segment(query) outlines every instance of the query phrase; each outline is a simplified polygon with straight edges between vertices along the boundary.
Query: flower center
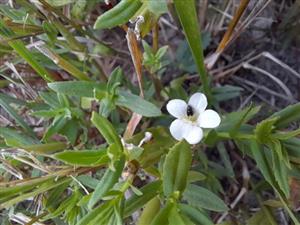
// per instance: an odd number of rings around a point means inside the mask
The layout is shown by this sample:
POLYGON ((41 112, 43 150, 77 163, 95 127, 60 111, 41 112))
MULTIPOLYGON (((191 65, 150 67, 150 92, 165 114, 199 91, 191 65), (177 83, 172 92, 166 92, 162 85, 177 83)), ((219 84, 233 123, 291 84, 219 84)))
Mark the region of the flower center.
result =
POLYGON ((187 108, 187 112, 186 112, 188 117, 193 116, 194 115, 194 111, 192 107, 193 106, 188 105, 187 108))
POLYGON ((197 112, 195 112, 192 106, 188 105, 187 108, 186 112, 187 118, 185 119, 191 122, 195 122, 197 119, 197 112))

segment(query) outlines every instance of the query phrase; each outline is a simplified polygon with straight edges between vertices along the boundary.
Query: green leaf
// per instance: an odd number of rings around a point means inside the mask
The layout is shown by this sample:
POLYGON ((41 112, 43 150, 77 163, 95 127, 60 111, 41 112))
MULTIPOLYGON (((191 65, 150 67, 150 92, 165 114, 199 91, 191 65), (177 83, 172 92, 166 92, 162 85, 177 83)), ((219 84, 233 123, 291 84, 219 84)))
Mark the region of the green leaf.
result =
POLYGON ((186 1, 178 0, 174 0, 175 7, 179 18, 185 33, 186 38, 188 42, 193 55, 202 84, 203 84, 204 92, 209 99, 211 99, 211 94, 209 82, 206 71, 205 66, 203 53, 201 36, 200 31, 201 30, 198 23, 198 17, 196 12, 195 1, 193 0, 184 0, 186 1))
POLYGON ((231 161, 230 160, 229 155, 226 148, 225 147, 224 143, 220 142, 218 145, 218 151, 222 160, 226 170, 230 176, 231 177, 233 178, 235 174, 234 173, 234 172, 231 161))
POLYGON ((20 184, 9 187, 5 187, 1 186, 0 191, 0 197, 1 201, 0 202, 2 202, 2 198, 6 197, 17 196, 15 195, 20 195, 38 187, 42 184, 52 179, 52 177, 38 177, 40 178, 33 179, 25 182, 21 182, 20 184))
POLYGON ((113 126, 106 118, 100 115, 95 112, 92 112, 91 122, 92 120, 92 122, 99 131, 103 137, 104 137, 108 144, 110 145, 115 143, 119 149, 123 149, 120 139, 113 126))
POLYGON ((119 91, 119 95, 116 101, 116 104, 120 106, 122 106, 128 108, 134 112, 135 112, 146 117, 156 117, 161 115, 161 112, 159 108, 158 108, 153 104, 147 101, 136 95, 130 93, 126 91, 119 91))
POLYGON ((61 106, 59 101, 58 100, 57 93, 55 93, 51 91, 52 92, 39 92, 40 97, 42 98, 44 102, 54 109, 56 108, 60 108, 63 106, 61 106))
POLYGON ((115 103, 113 97, 109 96, 102 98, 101 100, 99 99, 100 101, 100 105, 99 114, 104 117, 107 118, 112 111, 116 108, 115 103))
POLYGON ((58 7, 62 6, 75 2, 75 0, 47 0, 45 1, 51 5, 51 6, 58 7))
POLYGON ((94 25, 94 29, 98 29, 113 28, 113 27, 127 23, 129 20, 142 5, 142 3, 138 0, 121 0, 121 2, 119 3, 111 9, 98 17, 94 25))
POLYGON ((64 135, 71 144, 71 145, 75 145, 78 135, 80 129, 80 125, 79 121, 75 119, 72 119, 68 121, 67 122, 63 128, 58 132, 63 135, 64 135))
POLYGON ((250 116, 257 113, 259 109, 260 108, 254 108, 251 106, 250 106, 246 108, 240 116, 237 121, 234 125, 230 130, 229 133, 232 138, 233 138, 238 134, 239 130, 243 123, 246 123, 247 119, 248 121, 249 114, 250 116))
POLYGON ((57 39, 58 32, 54 25, 51 23, 47 21, 43 21, 42 26, 44 31, 48 37, 51 42, 55 43, 57 39))
POLYGON ((224 131, 228 132, 228 130, 232 130, 239 122, 244 115, 246 115, 243 120, 243 123, 246 123, 256 115, 259 111, 261 107, 259 106, 255 106, 257 107, 253 107, 249 112, 249 107, 247 107, 239 111, 231 112, 233 113, 226 114, 225 118, 223 119, 220 125, 217 129, 219 131, 224 131))
MULTIPOLYGON (((138 162, 140 163, 141 167, 146 168, 158 162, 164 154, 168 152, 169 148, 173 146, 176 143, 173 137, 171 137, 169 131, 164 127, 154 127, 146 130, 148 131, 146 132, 150 132, 152 135, 151 141, 144 143, 142 147, 144 149, 140 157, 138 157, 138 162)), ((132 143, 137 146, 142 139, 144 138, 145 132, 139 132, 141 133, 137 134, 131 139, 126 142, 131 143, 132 143)))
POLYGON ((133 148, 128 151, 128 161, 137 160, 139 159, 142 154, 144 150, 144 149, 145 148, 139 147, 134 146, 133 148))
POLYGON ((54 156, 55 158, 64 162, 71 165, 82 166, 86 166, 90 167, 91 166, 95 166, 108 163, 109 162, 109 158, 108 158, 106 149, 102 148, 104 149, 94 150, 84 150, 76 151, 68 150, 63 152, 57 153, 54 156))
POLYGON ((212 147, 216 145, 216 143, 217 143, 222 140, 221 136, 220 138, 216 130, 215 129, 211 129, 206 136, 204 142, 205 144, 212 147))
POLYGON ((123 75, 122 71, 120 67, 116 67, 118 68, 115 68, 112 72, 109 77, 109 79, 107 83, 107 90, 110 94, 114 95, 115 93, 115 91, 116 87, 120 85, 122 81, 123 75))
POLYGON ((116 198, 105 202, 88 213, 76 224, 79 225, 94 225, 98 224, 117 225, 122 225, 123 223, 121 213, 122 215, 122 210, 123 198, 119 197, 116 198))
POLYGON ((59 207, 58 207, 52 212, 43 218, 44 219, 46 220, 60 216, 60 215, 66 211, 68 211, 72 208, 76 206, 76 202, 77 203, 79 199, 79 192, 77 191, 75 191, 71 196, 65 199, 60 203, 59 207))
POLYGON ((59 55, 49 49, 48 50, 46 50, 50 52, 48 53, 52 55, 50 56, 56 60, 57 67, 58 66, 69 73, 72 76, 78 79, 78 80, 82 80, 87 81, 91 80, 85 72, 83 72, 69 61, 68 59, 65 59, 59 55))
POLYGON ((173 206, 173 204, 169 202, 168 201, 166 205, 163 209, 162 208, 159 212, 154 218, 151 224, 152 225, 165 225, 169 224, 168 221, 169 214, 173 206))
MULTIPOLYGON (((0 93, 0 99, 3 99, 10 104, 12 103, 14 104, 23 106, 27 104, 27 102, 23 100, 15 98, 11 96, 6 94, 0 93)), ((1 68, 0 70, 1 72, 1 68)))
POLYGON ((158 197, 157 196, 148 201, 148 202, 143 210, 141 215, 138 220, 137 225, 140 225, 151 224, 152 221, 155 216, 156 216, 160 209, 160 201, 158 197))
POLYGON ((275 124, 274 125, 278 128, 283 128, 289 125, 290 125, 290 123, 299 121, 300 119, 300 103, 296 103, 298 104, 291 105, 280 111, 273 114, 270 118, 278 118, 275 124))
POLYGON ((0 209, 11 207, 11 206, 16 204, 17 203, 25 200, 29 198, 45 192, 67 182, 71 182, 71 178, 65 178, 65 177, 58 180, 55 178, 51 178, 54 179, 46 182, 45 182, 38 187, 40 188, 37 188, 32 191, 15 197, 16 198, 10 199, 0 204, 0 209))
MULTIPOLYGON (((18 40, 14 40, 12 41, 8 41, 8 43, 24 60, 46 81, 53 81, 53 79, 51 75, 45 68, 41 66, 35 58, 33 54, 29 51, 23 43, 22 41, 18 40)), ((7 28, 2 20, 0 20, 0 35, 6 38, 11 38, 15 36, 15 33, 11 30, 7 28)))
POLYGON ((14 147, 18 147, 22 145, 33 145, 38 143, 40 142, 31 137, 24 134, 24 132, 22 133, 20 133, 15 130, 5 127, 0 127, 0 136, 4 138, 5 139, 10 140, 14 140, 19 144, 16 146, 11 146, 14 147))
POLYGON ((31 115, 38 117, 48 118, 52 118, 56 116, 66 115, 67 114, 71 114, 70 110, 66 108, 56 108, 58 109, 50 110, 41 110, 32 112, 31 115))
POLYGON ((141 208, 151 199, 155 197, 158 193, 161 186, 161 181, 155 181, 153 182, 148 184, 141 188, 140 191, 144 194, 140 196, 134 195, 128 199, 127 199, 125 203, 124 214, 124 218, 128 217, 129 216, 133 213, 140 208, 141 208))
POLYGON ((88 4, 88 0, 79 0, 81 1, 76 1, 72 8, 71 13, 72 17, 76 18, 77 19, 82 19, 80 20, 84 19, 85 14, 86 16, 87 11, 86 9, 88 4))
POLYGON ((115 170, 114 163, 115 161, 119 160, 122 155, 123 157, 122 149, 120 149, 118 145, 115 143, 114 143, 110 145, 107 150, 107 154, 111 162, 109 165, 109 168, 114 171, 115 170))
POLYGON ((246 225, 276 225, 278 224, 273 217, 270 211, 269 213, 268 210, 264 205, 261 210, 257 212, 248 220, 246 225))
POLYGON ((68 118, 67 118, 64 116, 56 116, 49 127, 48 127, 46 132, 44 134, 43 138, 44 140, 48 140, 51 137, 56 134, 64 127, 67 122, 68 118))
MULTIPOLYGON (((298 138, 292 138, 282 141, 283 146, 287 149, 288 153, 289 156, 294 158, 294 160, 300 159, 300 139, 298 138)), ((0 132, 1 134, 1 130, 0 132)))
POLYGON ((216 195, 210 191, 202 187, 195 185, 191 184, 189 185, 188 185, 186 190, 183 194, 184 199, 187 200, 190 205, 201 208, 207 209, 213 211, 219 212, 223 212, 228 210, 228 208, 222 200, 216 195))
POLYGON ((99 218, 102 218, 102 220, 107 219, 112 216, 113 210, 112 201, 108 201, 110 202, 105 202, 104 204, 100 205, 86 214, 86 215, 79 220, 76 225, 88 225, 105 224, 109 224, 107 223, 99 223, 99 218))
POLYGON ((187 142, 183 141, 174 145, 170 150, 166 157, 163 167, 163 188, 165 196, 169 197, 176 191, 183 192, 186 186, 187 180, 188 171, 191 165, 192 156, 190 146, 187 142))
POLYGON ((119 159, 121 160, 115 161, 114 165, 115 171, 113 171, 110 169, 106 169, 105 173, 101 179, 92 195, 88 204, 88 207, 91 209, 118 181, 118 180, 122 173, 124 166, 125 162, 124 158, 119 159))
POLYGON ((94 178, 89 175, 81 175, 77 177, 76 176, 77 180, 78 180, 85 186, 86 186, 94 190, 98 184, 99 182, 99 180, 94 178))
POLYGON ((50 154, 57 151, 64 150, 67 146, 65 143, 61 142, 52 142, 48 143, 42 144, 26 145, 23 145, 25 144, 18 146, 21 148, 26 150, 30 152, 42 154, 50 154))
POLYGON ((116 54, 116 51, 113 49, 103 44, 98 42, 96 45, 96 42, 93 49, 93 53, 98 55, 105 56, 112 56, 116 54))
MULTIPOLYGON (((288 198, 290 193, 288 181, 288 171, 285 163, 284 163, 275 149, 272 149, 272 170, 275 178, 279 187, 284 194, 286 198, 288 198)), ((278 147, 281 148, 281 146, 278 147)), ((280 150, 281 152, 281 149, 280 150)))
POLYGON ((266 143, 270 142, 271 136, 271 134, 274 128, 275 128, 274 125, 278 119, 277 117, 273 117, 275 118, 267 119, 266 119, 262 121, 258 124, 257 124, 254 133, 255 131, 256 140, 257 138, 258 142, 268 144, 266 143))
POLYGON ((273 173, 269 164, 266 157, 265 152, 263 147, 254 140, 253 140, 248 143, 247 141, 247 146, 250 146, 251 152, 254 159, 260 171, 263 175, 266 180, 271 184, 274 184, 274 178, 273 173))
MULTIPOLYGON (((49 88, 50 88, 56 92, 72 96, 87 97, 94 98, 96 91, 98 96, 106 96, 107 88, 105 84, 98 83, 86 81, 67 81, 63 82, 58 82, 48 83, 49 88)), ((127 91, 120 90, 117 94, 116 104, 127 108, 141 115, 148 117, 155 117, 161 115, 161 111, 153 104, 143 99, 142 98, 127 91)))
POLYGON ((220 102, 235 98, 236 97, 240 96, 242 91, 243 91, 243 88, 236 86, 229 85, 226 85, 218 87, 213 87, 212 90, 213 95, 216 100, 216 101, 220 102))
POLYGON ((169 224, 184 225, 189 225, 187 224, 186 224, 182 217, 179 213, 179 211, 177 207, 177 204, 174 204, 169 213, 168 218, 169 224))
POLYGON ((147 4, 147 8, 158 17, 163 14, 168 12, 167 1, 165 0, 160 0, 158 1, 145 1, 147 4))
POLYGON ((190 218, 195 224, 202 225, 214 225, 210 218, 209 218, 203 213, 198 209, 186 204, 179 204, 179 208, 181 212, 190 218))
POLYGON ((272 134, 272 138, 282 140, 287 140, 299 135, 300 133, 300 129, 297 129, 297 130, 282 132, 280 132, 272 134))
POLYGON ((66 81, 62 82, 56 82, 48 83, 49 88, 55 91, 56 92, 72 96, 84 97, 88 97, 93 98, 94 96, 94 89, 105 94, 106 92, 106 85, 101 83, 92 82, 86 81, 66 81))
POLYGON ((17 113, 9 104, 8 100, 10 100, 5 97, 6 96, 0 95, 0 105, 15 121, 29 134, 34 137, 35 137, 35 133, 33 131, 28 125, 17 113))
POLYGON ((47 197, 44 204, 47 209, 51 210, 55 210, 58 206, 61 200, 62 200, 62 196, 65 191, 69 186, 69 183, 65 183, 61 185, 54 188, 47 193, 47 197))
POLYGON ((197 171, 194 171, 190 170, 189 172, 188 170, 187 182, 190 183, 191 183, 204 180, 206 179, 206 176, 203 174, 197 171))

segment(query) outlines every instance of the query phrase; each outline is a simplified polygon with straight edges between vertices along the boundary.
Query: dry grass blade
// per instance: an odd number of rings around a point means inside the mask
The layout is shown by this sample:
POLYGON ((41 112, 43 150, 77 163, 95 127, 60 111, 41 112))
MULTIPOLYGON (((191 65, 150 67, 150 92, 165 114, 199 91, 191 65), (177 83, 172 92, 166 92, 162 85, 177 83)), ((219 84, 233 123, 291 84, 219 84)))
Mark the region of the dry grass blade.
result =
POLYGON ((248 5, 250 1, 251 0, 242 0, 240 3, 239 7, 232 20, 231 21, 227 30, 223 37, 223 38, 219 44, 218 48, 217 48, 216 52, 222 52, 225 48, 231 37, 234 31, 234 29, 238 23, 240 19, 248 5))
POLYGON ((123 136, 125 140, 131 138, 134 133, 135 130, 137 126, 142 118, 142 116, 136 113, 133 113, 131 118, 127 125, 126 129, 123 136))
POLYGON ((275 82, 281 87, 288 97, 289 98, 293 101, 294 99, 293 95, 287 86, 279 79, 270 73, 256 66, 254 66, 248 63, 243 63, 243 68, 248 69, 250 69, 258 72, 267 76, 275 82))
POLYGON ((237 27, 237 29, 235 33, 229 41, 227 46, 234 42, 239 36, 254 20, 269 4, 272 1, 270 0, 262 0, 262 1, 257 3, 254 8, 241 24, 241 25, 237 27))
POLYGON ((222 27, 224 23, 225 18, 231 19, 232 21, 233 17, 233 16, 228 13, 228 11, 230 8, 232 1, 228 1, 227 5, 224 11, 221 10, 210 4, 209 7, 211 9, 216 10, 214 11, 219 12, 222 16, 218 23, 219 24, 215 26, 218 27, 214 29, 217 31, 223 30, 222 29, 222 27))
POLYGON ((233 18, 216 51, 216 52, 211 55, 207 57, 205 61, 208 69, 212 69, 218 59, 223 52, 233 41, 237 39, 240 35, 253 21, 268 5, 271 1, 272 0, 263 0, 256 3, 256 4, 249 14, 245 19, 245 20, 238 25, 238 23, 249 2, 250 1, 246 0, 240 3, 239 8, 237 12, 233 18), (233 29, 236 28, 235 30, 233 29))
POLYGON ((32 98, 30 99, 35 99, 39 96, 38 95, 26 81, 25 81, 17 70, 15 66, 14 65, 14 64, 7 62, 5 62, 5 65, 13 71, 13 72, 24 85, 23 88, 24 86, 23 90, 27 92, 27 94, 32 98))
POLYGON ((223 52, 227 45, 230 40, 231 37, 237 24, 249 3, 250 0, 242 0, 240 3, 239 7, 233 18, 230 23, 228 28, 221 41, 216 51, 212 56, 208 58, 206 62, 207 66, 208 69, 210 70, 213 66, 222 52, 223 52))
POLYGON ((90 79, 86 74, 70 63, 59 55, 52 51, 50 49, 43 45, 35 45, 36 50, 37 49, 43 54, 50 59, 61 68, 67 71, 71 75, 74 77, 75 77, 80 80, 84 80, 89 81, 90 79))
MULTIPOLYGON (((10 220, 16 223, 24 225, 28 224, 29 222, 33 220, 33 219, 29 217, 22 213, 16 213, 18 214, 13 214, 10 216, 10 220)), ((32 225, 46 225, 43 223, 39 222, 36 222, 32 223, 32 225)))
POLYGON ((271 53, 267 52, 263 52, 262 55, 267 58, 271 60, 279 65, 290 72, 291 73, 296 77, 300 79, 300 74, 297 72, 292 68, 288 65, 272 55, 271 53))
POLYGON ((19 169, 12 165, 11 164, 10 162, 0 157, 0 160, 2 164, 1 164, 4 170, 17 178, 21 180, 24 178, 23 172, 19 170, 19 169))
POLYGON ((245 79, 240 78, 240 77, 235 76, 231 78, 238 82, 247 84, 248 85, 256 89, 261 90, 271 95, 275 96, 291 103, 295 103, 295 100, 285 96, 285 95, 280 94, 275 91, 271 90, 270 89, 266 87, 250 81, 245 79))
POLYGON ((23 163, 28 165, 36 169, 49 174, 50 173, 52 172, 50 171, 49 170, 45 168, 40 165, 37 165, 33 162, 31 162, 21 157, 17 156, 13 156, 14 159, 18 161, 23 162, 23 163))

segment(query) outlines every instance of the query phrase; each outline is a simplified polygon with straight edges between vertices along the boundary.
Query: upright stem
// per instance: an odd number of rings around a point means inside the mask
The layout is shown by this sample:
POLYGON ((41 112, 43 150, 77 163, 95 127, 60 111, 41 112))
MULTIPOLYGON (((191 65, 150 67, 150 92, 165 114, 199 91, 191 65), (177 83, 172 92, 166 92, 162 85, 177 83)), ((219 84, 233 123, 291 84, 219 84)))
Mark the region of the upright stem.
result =
POLYGON ((154 25, 152 30, 153 34, 153 41, 152 46, 153 48, 153 52, 156 53, 158 49, 158 44, 159 30, 159 26, 157 20, 155 24, 156 25, 154 25))
POLYGON ((194 58, 200 78, 203 86, 204 92, 210 101, 212 97, 211 94, 210 85, 207 72, 205 67, 204 60, 203 50, 202 46, 201 31, 199 24, 194 0, 174 0, 175 7, 182 26, 184 30, 186 38, 188 42, 194 58))

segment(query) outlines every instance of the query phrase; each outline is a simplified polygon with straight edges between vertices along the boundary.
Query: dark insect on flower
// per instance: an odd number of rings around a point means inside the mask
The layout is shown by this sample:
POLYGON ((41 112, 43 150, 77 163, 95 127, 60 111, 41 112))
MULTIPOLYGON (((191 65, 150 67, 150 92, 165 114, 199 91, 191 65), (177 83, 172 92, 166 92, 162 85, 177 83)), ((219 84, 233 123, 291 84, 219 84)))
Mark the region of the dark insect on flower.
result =
POLYGON ((187 116, 193 116, 194 114, 194 112, 192 106, 188 105, 187 108, 187 116))

